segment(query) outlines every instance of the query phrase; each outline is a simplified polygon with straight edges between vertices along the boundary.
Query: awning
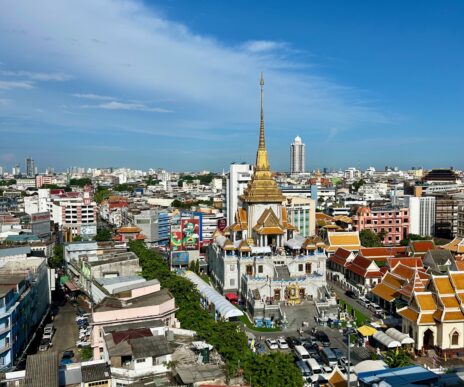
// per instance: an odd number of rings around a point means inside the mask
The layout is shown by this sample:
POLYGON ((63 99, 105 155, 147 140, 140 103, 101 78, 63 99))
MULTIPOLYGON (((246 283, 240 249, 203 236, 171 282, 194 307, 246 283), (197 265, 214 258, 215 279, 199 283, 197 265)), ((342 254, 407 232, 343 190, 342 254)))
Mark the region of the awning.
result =
POLYGON ((221 315, 221 317, 227 320, 232 317, 239 317, 244 315, 242 311, 241 311, 233 305, 223 296, 207 283, 197 275, 193 272, 189 271, 184 272, 184 276, 197 286, 198 290, 205 299, 209 302, 213 303, 217 312, 221 315))
POLYGON ((402 345, 407 344, 414 344, 414 339, 413 339, 407 334, 401 332, 394 328, 389 328, 385 333, 393 339, 401 343, 402 345))
POLYGON ((395 340, 383 332, 379 331, 377 331, 372 337, 387 348, 396 348, 401 346, 400 342, 395 340))
POLYGON ((367 337, 374 335, 377 331, 375 328, 365 325, 362 326, 357 329, 357 330, 362 336, 367 337))
POLYGON ((79 291, 80 289, 73 280, 68 280, 64 285, 71 291, 79 291))

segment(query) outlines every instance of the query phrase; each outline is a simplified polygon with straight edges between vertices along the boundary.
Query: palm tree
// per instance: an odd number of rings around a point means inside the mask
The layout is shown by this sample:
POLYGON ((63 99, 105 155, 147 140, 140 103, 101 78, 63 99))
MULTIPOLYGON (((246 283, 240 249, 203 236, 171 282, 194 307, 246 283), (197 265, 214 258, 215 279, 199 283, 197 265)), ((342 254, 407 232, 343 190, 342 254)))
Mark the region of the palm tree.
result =
POLYGON ((407 366, 412 364, 411 360, 408 354, 405 350, 401 349, 397 349, 395 350, 391 350, 387 352, 384 359, 387 364, 390 368, 398 368, 407 366))

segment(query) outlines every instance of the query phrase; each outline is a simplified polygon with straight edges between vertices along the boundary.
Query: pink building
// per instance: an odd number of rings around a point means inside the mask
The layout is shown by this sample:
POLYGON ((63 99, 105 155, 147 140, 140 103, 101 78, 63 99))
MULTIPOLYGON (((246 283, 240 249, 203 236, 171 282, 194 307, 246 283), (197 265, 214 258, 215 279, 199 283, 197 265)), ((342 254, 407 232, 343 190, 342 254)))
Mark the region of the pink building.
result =
POLYGON ((94 353, 94 359, 100 359, 101 351, 103 346, 102 326, 116 325, 156 320, 162 321, 166 326, 175 327, 178 325, 175 315, 176 308, 175 303, 175 299, 167 289, 161 289, 158 281, 154 280, 146 283, 130 285, 122 288, 117 291, 110 297, 104 298, 100 304, 94 308, 91 319, 92 333, 92 345, 94 353))
POLYGON ((375 233, 379 233, 384 230, 387 234, 383 242, 386 245, 390 245, 397 244, 409 234, 409 208, 385 207, 374 208, 364 207, 360 207, 353 219, 353 229, 356 231, 369 230, 375 233))

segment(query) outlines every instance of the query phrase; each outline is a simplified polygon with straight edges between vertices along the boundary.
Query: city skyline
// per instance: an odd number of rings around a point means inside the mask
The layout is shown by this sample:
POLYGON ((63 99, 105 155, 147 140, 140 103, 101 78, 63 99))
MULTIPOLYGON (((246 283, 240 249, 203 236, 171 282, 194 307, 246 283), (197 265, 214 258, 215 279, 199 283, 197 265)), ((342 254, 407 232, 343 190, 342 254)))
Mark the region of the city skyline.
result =
POLYGON ((414 166, 463 168, 459 154, 462 120, 459 110, 462 99, 462 76, 456 63, 462 63, 463 52, 452 48, 462 45, 463 27, 458 20, 464 8, 461 2, 406 4, 391 2, 386 6, 336 2, 336 6, 299 3, 292 8, 279 4, 235 6, 207 1, 200 4, 129 1, 82 2, 79 6, 54 1, 11 3, 0 1, 1 44, 0 83, 0 166, 11 167, 31 155, 41 170, 51 164, 61 171, 72 165, 91 167, 114 165, 140 169, 158 167, 170 170, 223 170, 232 162, 252 162, 257 141, 255 133, 259 120, 259 75, 262 70, 266 78, 266 128, 273 171, 288 171, 288 145, 297 134, 304 138, 308 153, 307 169, 360 167, 394 165, 404 169, 414 166), (238 18, 241 22, 240 30, 235 27, 238 18), (86 28, 82 29, 81 20, 86 20, 86 28), (225 10, 229 19, 221 18, 225 10))

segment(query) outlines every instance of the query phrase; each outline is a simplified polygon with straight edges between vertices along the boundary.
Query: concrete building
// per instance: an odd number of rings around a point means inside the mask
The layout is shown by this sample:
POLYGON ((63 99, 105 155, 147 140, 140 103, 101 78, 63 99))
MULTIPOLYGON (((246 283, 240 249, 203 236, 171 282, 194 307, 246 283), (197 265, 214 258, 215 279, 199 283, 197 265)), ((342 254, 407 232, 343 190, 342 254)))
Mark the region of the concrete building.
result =
POLYGON ((433 236, 435 233, 435 197, 417 197, 405 196, 405 205, 409 207, 410 215, 410 227, 409 231, 410 233, 422 236, 433 236))
POLYGON ((369 230, 375 233, 386 232, 385 238, 383 242, 387 245, 397 244, 409 234, 409 208, 389 207, 380 207, 374 208, 364 207, 360 207, 357 212, 353 217, 353 230, 356 231, 369 230))
POLYGON ((290 170, 292 174, 297 173, 305 173, 305 145, 302 140, 298 135, 294 140, 290 147, 290 170))
POLYGON ((25 159, 26 169, 26 176, 30 178, 35 176, 35 164, 34 160, 30 157, 29 157, 25 159))
POLYGON ((231 164, 228 178, 226 182, 226 206, 227 222, 229 225, 233 223, 235 215, 237 209, 241 203, 239 197, 240 197, 250 181, 253 174, 254 166, 244 163, 240 164, 231 164))
POLYGON ((458 234, 458 208, 464 204, 464 194, 451 194, 443 193, 441 194, 435 194, 436 203, 435 218, 435 236, 447 239, 452 239, 458 234))
POLYGON ((5 371, 11 369, 33 337, 36 330, 46 314, 50 300, 50 289, 48 268, 46 259, 38 258, 8 260, 0 269, 0 370, 5 371))
POLYGON ((315 216, 315 212, 316 204, 314 200, 296 196, 290 196, 286 197, 285 206, 287 210, 289 222, 298 228, 298 234, 304 237, 307 237, 315 235, 315 227, 316 223, 315 216))
POLYGON ((458 209, 458 218, 457 233, 457 237, 460 238, 464 238, 464 206, 459 206, 458 209))

